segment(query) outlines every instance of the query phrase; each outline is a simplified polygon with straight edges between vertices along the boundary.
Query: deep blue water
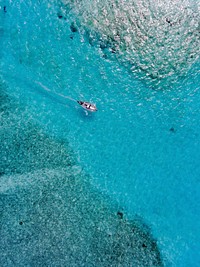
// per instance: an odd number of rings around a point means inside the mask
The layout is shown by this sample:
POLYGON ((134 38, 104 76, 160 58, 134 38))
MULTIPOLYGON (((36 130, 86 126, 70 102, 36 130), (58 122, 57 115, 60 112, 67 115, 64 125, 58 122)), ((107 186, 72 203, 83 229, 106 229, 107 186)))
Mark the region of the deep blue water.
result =
POLYGON ((150 228, 153 235, 156 239, 166 266, 200 266, 199 242, 200 216, 200 167, 199 163, 200 153, 200 126, 199 115, 200 87, 199 62, 193 65, 185 77, 177 77, 177 83, 162 90, 152 90, 141 80, 130 72, 117 61, 103 58, 98 48, 90 45, 85 36, 79 33, 72 33, 70 29, 71 15, 65 20, 59 19, 57 15, 57 5, 28 1, 21 3, 12 3, 4 0, 8 12, 1 12, 2 29, 0 33, 3 44, 1 51, 1 78, 7 85, 5 92, 23 106, 26 106, 31 117, 48 135, 68 143, 73 150, 78 163, 92 178, 93 185, 119 203, 123 207, 128 218, 132 218, 136 215, 141 217, 150 228), (86 114, 76 103, 62 97, 57 94, 93 102, 97 104, 98 112, 94 114, 86 114), (42 85, 52 92, 45 91, 42 85))

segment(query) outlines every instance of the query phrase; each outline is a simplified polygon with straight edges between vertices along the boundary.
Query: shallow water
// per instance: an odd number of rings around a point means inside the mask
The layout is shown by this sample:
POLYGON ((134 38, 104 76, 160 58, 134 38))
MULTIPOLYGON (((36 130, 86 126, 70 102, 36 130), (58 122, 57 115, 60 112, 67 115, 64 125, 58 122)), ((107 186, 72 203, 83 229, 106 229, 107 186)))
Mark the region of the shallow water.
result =
POLYGON ((126 220, 120 207, 109 198, 105 197, 91 186, 91 179, 83 171, 74 158, 73 153, 68 144, 45 134, 30 115, 29 111, 21 105, 19 106, 5 94, 1 94, 1 113, 2 111, 0 137, 2 141, 0 152, 1 161, 0 168, 1 177, 0 198, 1 226, 1 238, 0 247, 1 255, 0 266, 109 266, 134 266, 162 266, 159 251, 155 241, 148 228, 141 220, 126 220))
MULTIPOLYGON (((72 164, 73 160, 67 160, 74 156, 80 169, 91 176, 90 183, 101 192, 120 204, 129 220, 139 216, 149 227, 151 232, 156 239, 163 260, 166 266, 199 266, 200 260, 200 254, 198 249, 199 239, 199 227, 200 199, 199 176, 200 172, 199 161, 200 152, 199 125, 199 65, 198 61, 192 65, 186 76, 177 76, 173 88, 167 79, 163 90, 151 90, 137 75, 133 74, 123 65, 109 54, 106 59, 99 46, 91 45, 85 32, 72 32, 71 23, 76 20, 75 14, 66 12, 64 18, 59 18, 60 5, 52 1, 48 4, 40 1, 21 3, 11 3, 5 0, 6 12, 1 9, 1 16, 2 26, 0 31, 3 44, 1 65, 2 89, 13 101, 13 109, 20 110, 20 106, 25 107, 29 120, 37 125, 47 136, 55 141, 44 143, 37 139, 35 151, 43 156, 44 161, 33 155, 29 165, 23 163, 29 154, 23 153, 26 148, 22 147, 22 156, 18 158, 18 163, 13 156, 13 147, 8 143, 6 147, 8 154, 3 154, 2 164, 6 175, 17 173, 9 178, 11 189, 15 191, 16 180, 20 181, 21 186, 25 183, 23 173, 33 172, 33 181, 36 169, 52 169, 53 174, 57 168, 72 164), (76 103, 62 97, 58 93, 69 97, 93 102, 97 104, 98 112, 94 114, 86 114, 76 103), (69 145, 71 150, 63 153, 60 160, 59 151, 64 151, 56 141, 69 145), (45 147, 52 150, 56 157, 46 160, 49 156, 45 151, 45 147), (68 155, 66 161, 62 158, 68 155), (15 162, 18 167, 16 172, 15 162)), ((8 126, 3 125, 1 139, 4 140, 6 135, 12 135, 12 129, 8 126)), ((18 127, 23 129, 24 115, 20 118, 20 112, 16 112, 18 127)), ((74 251, 70 259, 76 259, 74 251)), ((26 130, 27 136, 34 133, 26 130)), ((32 191, 27 184, 28 192, 32 191)), ((3 179, 4 187, 7 180, 3 179)), ((47 200, 47 206, 52 204, 47 200)), ((31 265, 37 266, 37 261, 31 265)), ((33 203, 30 199, 27 203, 33 203)))

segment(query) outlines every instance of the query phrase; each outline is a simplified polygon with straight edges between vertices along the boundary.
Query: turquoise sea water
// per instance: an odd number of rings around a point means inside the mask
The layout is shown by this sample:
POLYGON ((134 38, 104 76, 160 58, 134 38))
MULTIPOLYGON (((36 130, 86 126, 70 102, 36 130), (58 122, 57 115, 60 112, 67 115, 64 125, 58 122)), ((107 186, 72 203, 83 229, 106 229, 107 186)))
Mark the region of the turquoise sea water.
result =
MULTIPOLYGON (((200 86, 199 61, 192 65, 186 76, 177 78, 174 84, 166 84, 163 90, 150 89, 148 85, 136 75, 131 73, 126 67, 111 57, 105 58, 99 48, 90 44, 85 33, 73 32, 70 28, 71 22, 77 19, 70 13, 63 19, 58 17, 59 7, 56 2, 27 1, 15 3, 6 0, 1 7, 1 84, 1 89, 17 106, 15 113, 19 118, 3 124, 1 128, 2 144, 7 136, 12 135, 12 129, 9 133, 9 125, 17 124, 22 130, 24 121, 29 120, 37 125, 45 135, 69 146, 77 163, 76 169, 84 171, 90 178, 92 186, 122 206, 129 221, 139 216, 148 226, 152 235, 156 240, 165 266, 200 266, 199 244, 200 186, 199 178, 200 170, 199 160, 200 156, 199 115, 200 86), (76 103, 64 98, 60 94, 73 98, 94 102, 98 109, 97 113, 87 115, 76 103), (20 119, 20 106, 26 111, 20 119)), ((2 192, 9 192, 9 199, 16 188, 25 188, 30 194, 30 198, 26 198, 28 211, 35 195, 31 194, 31 187, 37 182, 42 183, 36 170, 45 168, 55 173, 58 167, 74 165, 64 158, 65 152, 60 156, 59 152, 65 149, 49 141, 39 152, 45 158, 50 157, 44 147, 51 146, 53 159, 43 161, 39 155, 33 156, 30 166, 23 167, 23 161, 27 160, 25 156, 16 164, 17 174, 10 168, 17 159, 9 143, 1 147, 8 147, 9 156, 2 153, 2 167, 10 179, 2 178, 2 192), (27 184, 25 172, 32 173, 27 184)), ((26 253, 21 251, 22 264, 18 265, 7 261, 6 266, 42 266, 42 259, 36 258, 27 264, 25 260, 26 253)), ((82 263, 74 251, 68 259, 72 266, 95 266, 82 263), (71 262, 76 256, 78 261, 71 262)), ((48 261, 46 266, 67 266, 66 261, 57 265, 51 265, 48 261)), ((52 181, 51 190, 56 187, 59 195, 59 190, 52 181)), ((60 257, 57 250, 53 258, 60 257)), ((59 183, 59 173, 54 180, 59 183)), ((118 266, 133 266, 125 263, 118 266)), ((49 201, 49 205, 53 207, 53 201, 49 201)), ((59 233, 52 234, 51 239, 59 233)), ((42 192, 37 188, 38 195, 42 192)), ((53 226, 48 233, 53 232, 53 226)), ((87 240, 82 246, 87 246, 87 240)), ((52 177, 48 172, 47 178, 52 177)), ((11 215, 10 223, 14 220, 11 215)), ((13 215, 16 208, 12 208, 13 215)), ((45 203, 43 208, 48 209, 45 203)), ((65 231, 64 225, 61 231, 65 231)))

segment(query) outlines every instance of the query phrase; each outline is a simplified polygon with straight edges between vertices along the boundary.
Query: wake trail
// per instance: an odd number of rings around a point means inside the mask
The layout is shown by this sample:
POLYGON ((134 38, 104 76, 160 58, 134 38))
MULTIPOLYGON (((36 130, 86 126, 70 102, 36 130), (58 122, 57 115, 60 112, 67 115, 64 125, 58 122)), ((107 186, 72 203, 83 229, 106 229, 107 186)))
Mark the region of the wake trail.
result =
POLYGON ((93 112, 97 111, 97 109, 95 105, 89 102, 76 100, 68 96, 58 93, 56 93, 52 91, 47 87, 42 84, 41 82, 37 81, 34 82, 39 85, 41 87, 47 92, 49 93, 48 95, 49 97, 53 97, 55 99, 60 102, 62 102, 61 99, 67 99, 74 102, 78 103, 82 108, 88 111, 93 112))
POLYGON ((64 98, 70 100, 74 102, 76 102, 78 101, 68 96, 58 93, 52 92, 48 87, 44 86, 41 82, 35 81, 35 83, 39 85, 41 87, 46 91, 50 93, 51 95, 58 96, 62 98, 64 98))

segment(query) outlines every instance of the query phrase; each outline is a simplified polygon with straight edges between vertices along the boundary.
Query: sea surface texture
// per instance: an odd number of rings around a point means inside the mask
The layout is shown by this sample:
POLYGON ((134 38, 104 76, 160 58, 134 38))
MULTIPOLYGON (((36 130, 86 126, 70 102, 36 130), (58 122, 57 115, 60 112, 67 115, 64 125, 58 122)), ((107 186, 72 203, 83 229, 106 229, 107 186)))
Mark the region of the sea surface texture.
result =
POLYGON ((32 0, 20 1, 2 0, 0 4, 0 221, 0 267, 46 266, 109 267, 149 267, 153 266, 180 267, 200 267, 200 166, 199 162, 200 156, 200 63, 199 59, 200 47, 200 3, 196 0, 147 0, 108 1, 86 0, 32 0), (88 101, 97 105, 98 112, 91 113, 83 109, 76 100, 88 101))

